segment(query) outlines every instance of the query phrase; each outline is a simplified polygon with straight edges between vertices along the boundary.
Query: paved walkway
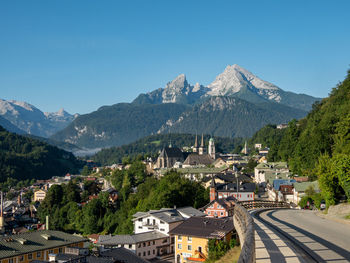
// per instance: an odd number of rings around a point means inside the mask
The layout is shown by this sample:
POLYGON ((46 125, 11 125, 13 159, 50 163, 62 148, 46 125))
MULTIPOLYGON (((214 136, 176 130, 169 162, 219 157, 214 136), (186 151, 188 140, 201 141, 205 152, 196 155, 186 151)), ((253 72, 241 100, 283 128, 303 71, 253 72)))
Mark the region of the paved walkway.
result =
POLYGON ((297 252, 290 243, 288 239, 287 241, 285 238, 265 224, 258 219, 254 218, 255 228, 256 252, 256 262, 272 263, 276 262, 281 263, 285 262, 290 263, 307 262, 300 253, 297 252))
POLYGON ((319 218, 310 211, 294 210, 274 210, 264 212, 260 214, 261 219, 254 218, 256 234, 255 233, 256 245, 256 262, 333 262, 341 263, 350 262, 350 228, 346 225, 319 218), (279 231, 277 231, 261 220, 265 220, 269 223, 278 228, 279 231), (303 250, 295 246, 295 242, 302 246, 303 250), (287 238, 279 233, 280 230, 290 238, 287 238))

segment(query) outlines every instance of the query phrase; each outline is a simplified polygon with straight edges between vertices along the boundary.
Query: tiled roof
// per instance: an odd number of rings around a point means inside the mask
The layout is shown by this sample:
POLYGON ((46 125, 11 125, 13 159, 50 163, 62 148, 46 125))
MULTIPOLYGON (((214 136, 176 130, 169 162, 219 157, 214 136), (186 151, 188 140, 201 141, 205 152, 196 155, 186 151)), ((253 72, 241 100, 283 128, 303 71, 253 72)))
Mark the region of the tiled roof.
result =
MULTIPOLYGON (((237 190, 236 183, 227 183, 223 184, 220 184, 216 185, 216 191, 219 192, 236 192, 237 190)), ((239 186, 238 192, 254 192, 256 188, 256 187, 255 183, 244 183, 240 185, 239 186)))
POLYGON ((137 234, 127 235, 117 235, 113 236, 107 235, 100 235, 98 242, 98 244, 102 245, 106 245, 127 244, 134 244, 147 241, 159 239, 167 237, 168 236, 164 234, 157 231, 149 231, 151 232, 146 232, 137 234))
POLYGON ((234 230, 233 219, 231 218, 218 219, 214 218, 202 217, 191 217, 179 225, 169 232, 170 234, 199 237, 220 239, 222 238, 231 231, 234 230))
POLYGON ((159 210, 151 210, 147 212, 138 212, 132 216, 134 217, 133 221, 141 217, 146 217, 151 215, 167 223, 182 221, 187 217, 189 217, 185 214, 188 213, 190 217, 192 213, 195 216, 202 216, 201 212, 191 207, 186 207, 182 208, 177 208, 179 209, 173 208, 163 208, 159 210))
POLYGON ((296 182, 293 184, 296 192, 305 192, 305 190, 311 186, 313 187, 316 192, 319 191, 320 191, 318 181, 313 181, 315 182, 296 182))
POLYGON ((183 158, 183 153, 180 148, 174 147, 165 147, 161 152, 159 157, 163 157, 176 158, 183 158))
POLYGON ((139 257, 134 253, 127 249, 120 247, 121 248, 116 248, 106 251, 102 252, 101 255, 103 257, 112 258, 116 261, 118 262, 133 263, 146 263, 150 262, 146 260, 139 257))
POLYGON ((213 163, 214 161, 210 156, 206 154, 200 155, 196 153, 193 153, 189 155, 184 162, 184 165, 208 165, 213 163))
POLYGON ((11 257, 19 255, 58 247, 81 242, 88 241, 88 239, 81 237, 58 231, 46 230, 41 231, 28 232, 16 235, 8 236, 4 237, 0 237, 0 259, 11 257), (49 239, 46 238, 49 237, 49 239))
POLYGON ((192 207, 188 206, 188 207, 179 208, 177 209, 180 213, 181 214, 186 217, 191 217, 195 216, 197 217, 206 216, 206 214, 192 207))

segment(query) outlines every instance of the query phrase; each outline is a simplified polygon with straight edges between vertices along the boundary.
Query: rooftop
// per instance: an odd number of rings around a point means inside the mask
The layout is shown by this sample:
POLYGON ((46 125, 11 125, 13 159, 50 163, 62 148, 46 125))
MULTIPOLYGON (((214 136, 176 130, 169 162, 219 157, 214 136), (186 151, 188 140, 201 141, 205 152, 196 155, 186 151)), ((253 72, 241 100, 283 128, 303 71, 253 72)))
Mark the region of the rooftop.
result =
POLYGON ((191 236, 207 238, 211 238, 220 239, 227 235, 229 232, 234 230, 234 227, 232 218, 226 218, 222 219, 202 217, 191 217, 179 225, 169 232, 171 234, 178 235, 191 236))
POLYGON ((46 230, 41 231, 29 232, 10 236, 0 237, 0 259, 6 258, 28 253, 69 245, 70 244, 88 241, 88 239, 78 236, 58 231, 46 230))
POLYGON ((165 238, 168 236, 164 234, 157 231, 149 231, 151 232, 146 232, 137 234, 127 235, 117 235, 113 236, 109 235, 100 235, 98 240, 98 244, 105 245, 127 244, 135 244, 141 242, 149 241, 157 239, 165 238))

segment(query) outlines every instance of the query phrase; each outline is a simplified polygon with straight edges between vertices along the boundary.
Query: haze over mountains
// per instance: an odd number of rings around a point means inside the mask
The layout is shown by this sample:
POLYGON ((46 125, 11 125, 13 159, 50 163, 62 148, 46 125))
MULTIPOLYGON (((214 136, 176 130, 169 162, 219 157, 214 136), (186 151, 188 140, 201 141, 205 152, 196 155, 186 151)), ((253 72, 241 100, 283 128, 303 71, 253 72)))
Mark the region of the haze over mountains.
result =
POLYGON ((48 137, 61 130, 71 123, 76 116, 74 116, 61 109, 57 112, 51 113, 43 112, 34 106, 28 103, 13 100, 9 101, 4 100, 0 98, 0 115, 4 120, 0 119, 0 124, 11 132, 15 132, 21 134, 29 134, 44 137, 48 137))
MULTIPOLYGON (((19 133, 23 132, 73 144, 85 148, 98 148, 122 145, 152 134, 177 132, 182 133, 204 133, 216 136, 237 137, 249 137, 260 128, 269 123, 278 123, 287 122, 294 118, 298 119, 304 117, 311 108, 313 103, 319 99, 311 96, 284 91, 275 85, 259 78, 239 65, 227 66, 223 73, 219 74, 213 82, 207 86, 197 83, 193 85, 187 82, 185 74, 181 74, 164 87, 145 94, 141 94, 131 103, 120 103, 110 106, 104 106, 91 113, 78 116, 74 116, 62 110, 56 113, 44 113, 30 104, 21 102, 0 100, 0 116, 11 123, 3 124, 13 130, 17 127, 19 133)), ((0 124, 4 122, 0 118, 0 124)))

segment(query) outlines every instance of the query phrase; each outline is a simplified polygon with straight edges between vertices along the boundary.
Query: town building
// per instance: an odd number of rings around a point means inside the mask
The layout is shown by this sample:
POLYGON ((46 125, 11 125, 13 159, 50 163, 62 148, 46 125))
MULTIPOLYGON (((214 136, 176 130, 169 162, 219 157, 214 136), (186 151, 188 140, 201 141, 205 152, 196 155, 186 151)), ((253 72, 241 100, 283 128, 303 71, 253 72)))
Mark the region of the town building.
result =
POLYGON ((78 236, 58 231, 46 230, 41 231, 29 232, 21 234, 9 236, 4 236, 0 237, 0 259, 1 263, 28 263, 34 260, 47 261, 49 260, 49 254, 54 254, 63 253, 66 247, 72 247, 83 248, 85 243, 88 239, 78 236))
POLYGON ((46 192, 47 193, 45 190, 39 189, 34 191, 33 201, 35 202, 39 201, 40 202, 44 200, 46 196, 46 192))
POLYGON ((208 256, 208 245, 209 239, 223 240, 229 242, 235 233, 234 229, 233 220, 228 218, 223 219, 215 218, 191 217, 169 232, 175 237, 175 263, 191 261, 204 261, 208 256))
POLYGON ((305 191, 309 188, 313 188, 316 193, 320 192, 318 181, 313 181, 315 182, 294 182, 293 185, 293 203, 296 205, 298 205, 302 197, 305 196, 305 191))
POLYGON ((254 178, 255 182, 259 184, 264 183, 268 183, 272 184, 273 180, 276 179, 287 179, 291 177, 290 171, 286 162, 270 162, 266 163, 260 163, 255 167, 254 172, 254 178))
POLYGON ((217 218, 233 216, 235 203, 238 201, 234 198, 232 197, 228 197, 226 198, 216 199, 212 201, 202 208, 199 210, 202 210, 209 217, 213 217, 217 218))
POLYGON ((166 147, 164 148, 163 148, 157 160, 157 167, 160 168, 172 168, 176 162, 183 162, 184 160, 184 154, 181 150, 180 148, 174 147, 166 147))
POLYGON ((237 199, 239 201, 253 201, 255 198, 255 193, 256 187, 255 183, 241 183, 243 184, 238 183, 238 187, 237 188, 237 183, 233 183, 215 184, 215 180, 212 180, 212 182, 210 186, 210 201, 212 201, 216 199, 220 199, 229 197, 233 197, 237 199))

